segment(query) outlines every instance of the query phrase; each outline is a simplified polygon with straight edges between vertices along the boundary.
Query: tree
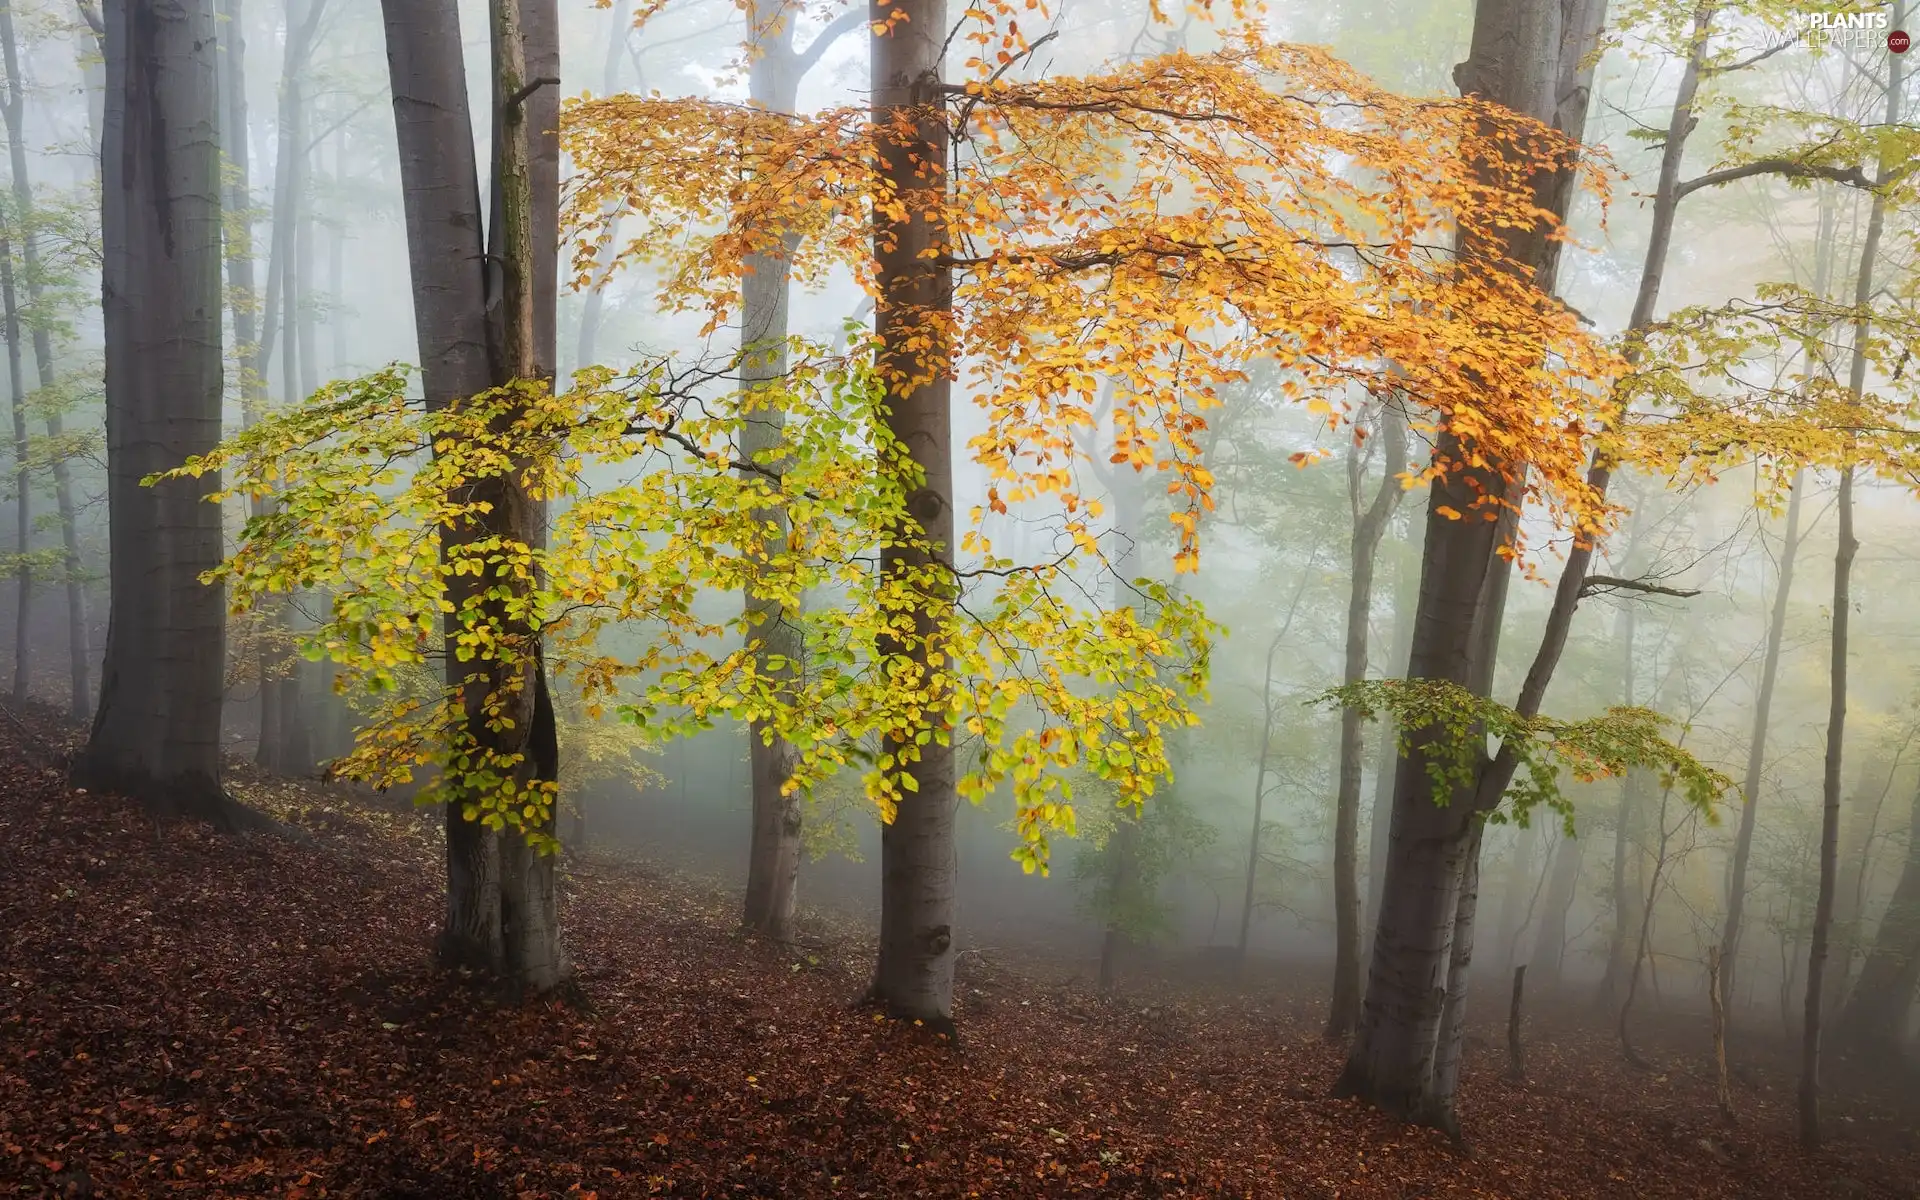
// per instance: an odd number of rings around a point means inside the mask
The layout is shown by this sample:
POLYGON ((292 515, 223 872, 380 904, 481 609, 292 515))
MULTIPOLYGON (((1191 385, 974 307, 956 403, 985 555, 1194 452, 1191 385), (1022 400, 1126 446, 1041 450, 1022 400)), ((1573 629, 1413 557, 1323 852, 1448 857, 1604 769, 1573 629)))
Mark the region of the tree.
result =
MULTIPOLYGON (((443 736, 462 752, 441 779, 447 833, 448 907, 439 950, 444 963, 478 969, 539 991, 557 987, 571 974, 560 941, 551 857, 519 836, 501 836, 501 808, 533 809, 526 828, 535 835, 552 826, 558 747, 538 638, 513 598, 530 582, 487 552, 504 538, 526 545, 538 540, 543 513, 517 472, 497 469, 472 483, 473 494, 460 519, 442 531, 441 557, 458 564, 443 625, 448 693, 443 736), (475 654, 474 631, 484 610, 507 636, 475 654)), ((535 326, 543 254, 533 235, 540 198, 533 189, 526 99, 555 81, 526 79, 527 53, 519 4, 494 0, 492 36, 501 131, 495 142, 502 268, 499 329, 490 329, 485 247, 456 3, 387 0, 383 5, 401 165, 415 312, 429 410, 446 411, 500 388, 537 384, 552 356, 535 326)), ((550 36, 555 23, 542 20, 524 27, 550 36)))
MULTIPOLYGON (((920 482, 905 507, 931 545, 931 553, 912 545, 885 553, 881 573, 906 580, 932 566, 952 571, 954 539, 950 385, 953 281, 945 259, 953 250, 945 219, 950 136, 941 89, 947 32, 945 0, 871 0, 873 105, 879 179, 891 202, 876 212, 873 235, 876 363, 886 387, 889 432, 912 454, 920 482)), ((953 832, 957 800, 953 750, 950 740, 892 740, 886 750, 902 763, 900 796, 882 832, 882 894, 879 951, 869 996, 894 1016, 924 1021, 951 1031, 956 853, 953 832)), ((933 631, 943 623, 952 596, 941 586, 925 590, 926 607, 910 615, 912 638, 883 643, 882 652, 903 660, 903 669, 934 682, 933 631)))
MULTIPOLYGON (((19 225, 19 253, 23 271, 37 388, 44 395, 57 385, 52 333, 43 305, 43 269, 25 134, 25 88, 19 65, 19 49, 12 2, 0 2, 0 47, 6 74, 6 93, 0 108, 7 129, 15 219, 19 225)), ((68 456, 58 448, 65 436, 64 420, 57 406, 46 408, 44 421, 47 437, 55 446, 52 462, 56 510, 61 532, 61 572, 63 576, 68 650, 69 713, 78 720, 91 712, 91 654, 88 642, 85 589, 80 558, 78 522, 68 456)), ((23 568, 21 622, 25 625, 27 579, 23 568)), ((16 430, 18 440, 24 442, 23 428, 16 430)))
MULTIPOLYGON (((802 798, 786 789, 793 751, 763 722, 749 728, 750 780, 752 813, 744 919, 746 927, 779 940, 790 939, 801 848, 802 798)), ((814 36, 804 51, 794 45, 795 12, 786 3, 747 0, 749 94, 753 102, 772 112, 793 113, 800 83, 836 40, 863 20, 863 9, 851 8, 814 36)), ((750 391, 786 374, 789 333, 789 261, 798 236, 788 235, 773 253, 754 254, 744 263, 748 276, 742 282, 741 323, 741 384, 750 391)), ((804 656, 798 629, 777 597, 756 594, 750 585, 744 599, 757 629, 763 672, 795 670, 804 656)), ((750 458, 778 447, 782 414, 778 404, 767 404, 750 419, 742 448, 750 458)), ((772 507, 759 514, 782 537, 788 530, 784 512, 772 507)))
MULTIPOLYGON (((329 0, 287 0, 277 119, 277 144, 264 303, 253 293, 250 237, 238 238, 229 253, 228 277, 234 292, 236 335, 246 348, 241 375, 243 421, 257 420, 267 402, 269 368, 277 352, 281 365, 281 394, 288 403, 311 392, 314 369, 311 329, 303 320, 305 291, 310 284, 310 224, 309 201, 311 157, 307 76, 329 0), (261 326, 255 338, 252 308, 261 303, 261 326), (243 331, 240 309, 249 310, 243 331)), ((288 774, 303 774, 313 767, 308 714, 303 708, 301 662, 289 652, 287 626, 293 606, 283 597, 273 599, 256 613, 255 647, 260 691, 260 731, 255 758, 263 768, 288 774)), ((233 188, 246 203, 243 233, 251 233, 252 213, 247 165, 244 82, 241 63, 231 61, 232 83, 228 99, 236 126, 227 151, 236 171, 233 188)), ((238 31, 239 0, 232 0, 231 20, 238 31)))
MULTIPOLYGON (((1389 404, 1381 406, 1374 430, 1382 447, 1382 475, 1370 503, 1364 497, 1365 460, 1356 448, 1348 454, 1348 493, 1352 524, 1350 547, 1351 581, 1347 614, 1343 683, 1351 685, 1365 678, 1368 665, 1368 639, 1372 612, 1374 571, 1379 544, 1405 491, 1407 443, 1403 416, 1389 404)), ((1336 932, 1336 961, 1327 1036, 1345 1039, 1357 1025, 1361 999, 1360 953, 1362 913, 1358 874, 1359 812, 1363 746, 1361 718, 1357 712, 1343 711, 1340 722, 1339 762, 1335 809, 1334 866, 1336 932)))
POLYGON ((1907 839, 1907 853, 1902 871, 1877 927, 1872 944, 1840 1025, 1847 1042, 1858 1050, 1879 1054, 1891 1053, 1898 1047, 1905 1017, 1920 984, 1920 792, 1916 793, 1907 839))
MULTIPOLYGON (((1824 764, 1818 888, 1809 947, 1798 1106, 1800 1141, 1810 1151, 1820 1145, 1819 1087, 1825 973, 1834 911, 1847 703, 1851 570, 1858 547, 1854 532, 1853 494, 1856 465, 1849 461, 1841 466, 1837 510, 1838 533, 1833 583, 1830 638, 1830 703, 1824 764)), ((1857 404, 1866 389, 1874 279, 1889 204, 1883 188, 1892 180, 1895 165, 1892 147, 1882 143, 1853 293, 1853 342, 1846 393, 1857 404)), ((1904 55, 1888 54, 1884 125, 1896 128, 1901 120, 1904 55)), ((1895 29, 1902 27, 1906 0, 1896 0, 1891 20, 1895 29)))
POLYGON ((173 477, 146 488, 142 481, 214 449, 219 440, 221 391, 220 198, 212 15, 206 3, 172 0, 122 0, 105 8, 107 99, 103 156, 103 305, 106 335, 107 459, 111 568, 111 609, 100 698, 88 742, 73 764, 77 784, 138 798, 156 813, 204 817, 231 828, 251 823, 249 813, 225 794, 220 783, 224 615, 222 590, 200 583, 200 575, 221 565, 222 533, 214 479, 173 477))
POLYGON ((1780 553, 1759 683, 1755 699, 1747 761, 1742 786, 1740 819, 1729 877, 1725 917, 1719 946, 1724 995, 1733 997, 1739 969, 1738 957, 1747 888, 1747 877, 1757 816, 1757 805, 1765 764, 1766 742, 1784 638, 1794 568, 1801 541, 1801 515, 1804 491, 1804 472, 1796 471, 1791 482, 1784 539, 1780 553))
POLYGON ((0 310, 4 315, 10 406, 12 414, 17 555, 15 565, 17 604, 12 698, 16 705, 24 704, 30 696, 31 670, 32 544, 32 481, 27 423, 27 397, 22 367, 22 328, 15 277, 11 236, 0 231, 0 310))
MULTIPOLYGON (((1365 1099, 1395 1114, 1458 1133, 1445 1059, 1457 1055, 1477 877, 1480 820, 1502 800, 1520 746, 1506 746, 1476 774, 1475 785, 1459 803, 1442 807, 1427 762, 1445 731, 1426 727, 1405 742, 1396 782, 1389 852, 1363 1016, 1336 1092, 1365 1099)), ((1438 430, 1409 679, 1439 681, 1482 694, 1489 685, 1508 565, 1500 534, 1531 465, 1521 456, 1462 451, 1471 429, 1455 418, 1438 430)), ((1464 96, 1486 99, 1576 137, 1584 124, 1593 49, 1603 20, 1604 0, 1562 8, 1507 0, 1484 0, 1476 6, 1472 47, 1455 75, 1464 96)), ((1517 279, 1545 294, 1552 291, 1559 253, 1548 222, 1563 219, 1571 199, 1572 163, 1544 147, 1541 131, 1525 143, 1474 142, 1472 170, 1519 169, 1530 181, 1540 215, 1503 228, 1471 210, 1461 213, 1456 252, 1470 275, 1517 279)), ((1518 712, 1535 716, 1546 685, 1530 677, 1518 712)), ((1488 378, 1492 390, 1514 385, 1488 378)), ((1562 579, 1577 572, 1572 558, 1562 579)))
MULTIPOLYGON (((1206 411, 1264 360, 1291 397, 1336 423, 1355 384, 1380 401, 1380 360, 1403 364, 1394 392, 1460 425, 1452 453, 1474 455, 1472 431, 1523 430, 1536 499, 1583 528, 1603 518, 1584 483, 1584 425, 1615 359, 1563 309, 1539 304, 1530 279, 1502 271, 1466 274, 1434 259, 1429 241, 1470 186, 1490 224, 1532 222, 1535 163, 1479 156, 1468 179, 1460 131, 1538 147, 1536 127, 1484 103, 1411 101, 1380 91, 1322 52, 1237 34, 1211 55, 1167 53, 1090 78, 1021 79, 1001 67, 1029 60, 1010 9, 972 9, 963 25, 978 48, 964 85, 940 82, 938 9, 887 5, 878 26, 879 104, 792 117, 742 105, 627 96, 581 102, 569 110, 573 219, 604 235, 610 208, 640 231, 616 256, 660 260, 664 302, 705 314, 709 334, 733 323, 748 256, 792 249, 796 279, 849 267, 877 298, 876 333, 850 347, 796 347, 781 385, 751 395, 787 410, 781 447, 746 457, 737 364, 658 359, 629 372, 582 370, 569 394, 528 403, 500 390, 417 413, 392 372, 329 393, 242 436, 199 466, 231 468, 238 491, 281 477, 281 513, 254 525, 224 576, 247 595, 289 577, 350 582, 329 625, 302 638, 366 682, 421 656, 419 615, 453 602, 470 649, 523 646, 525 613, 538 612, 549 655, 589 696, 664 737, 728 718, 765 721, 796 750, 790 787, 803 792, 853 764, 888 828, 877 998, 896 1013, 942 1028, 951 1017, 953 793, 977 801, 1010 784, 1023 865, 1044 868, 1050 834, 1075 829, 1069 771, 1091 769, 1128 805, 1146 804, 1167 768, 1167 732, 1195 721, 1185 698, 1203 687, 1210 622, 1166 585, 1138 580, 1139 608, 1088 608, 1074 598, 1106 564, 1094 523, 1105 513, 1073 484, 1098 394, 1111 387, 1116 467, 1165 476, 1179 571, 1193 568, 1212 481, 1199 456, 1206 411), (547 494, 570 494, 591 462, 632 466, 640 455, 663 455, 662 469, 568 506, 549 541, 504 534, 493 546, 532 582, 502 605, 448 599, 469 584, 424 535, 473 518, 449 497, 506 472, 547 494), (789 679, 758 665, 750 644, 715 645, 742 624, 696 614, 691 592, 743 589, 750 563, 755 588, 785 597, 831 585, 833 607, 799 610, 809 669, 789 679), (987 419, 968 449, 992 481, 956 546, 944 393, 963 371, 987 419), (1061 513, 1068 552, 1031 564, 996 553, 980 522, 1020 504, 1061 513), (647 622, 639 651, 602 644, 616 622, 647 622), (751 515, 778 501, 793 525, 782 545, 751 515), (952 743, 963 736, 980 747, 960 774, 952 743), (1062 178, 1087 180, 1086 204, 1061 196, 1062 178), (1550 345, 1562 367, 1543 379, 1536 368, 1550 345), (1450 348, 1474 342, 1472 369, 1450 348)), ((458 724, 399 712, 363 735, 361 749, 444 765, 463 741, 458 724)), ((545 802, 516 792, 487 819, 538 835, 545 802)), ((415 237, 437 270, 468 261, 469 244, 415 237)), ((596 235, 575 260, 591 280, 605 245, 596 235)), ((410 231, 436 216, 424 194, 409 199, 410 231)), ((395 69, 401 115, 420 86, 395 69)), ((428 156, 403 127, 404 159, 428 156)))

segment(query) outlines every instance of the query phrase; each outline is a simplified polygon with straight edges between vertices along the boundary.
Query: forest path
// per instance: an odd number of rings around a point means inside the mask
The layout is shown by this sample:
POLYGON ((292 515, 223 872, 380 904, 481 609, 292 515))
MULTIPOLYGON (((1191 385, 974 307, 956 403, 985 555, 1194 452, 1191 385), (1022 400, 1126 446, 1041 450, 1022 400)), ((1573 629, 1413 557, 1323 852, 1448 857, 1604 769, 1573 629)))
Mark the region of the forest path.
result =
POLYGON ((154 824, 115 798, 72 793, 40 744, 58 749, 71 731, 32 711, 0 722, 0 1196, 794 1196, 1721 1197, 1913 1197, 1920 1182, 1920 1138, 1911 1130, 1837 1122, 1833 1149, 1809 1161, 1792 1148, 1790 1093, 1769 1082, 1741 1091, 1741 1124, 1729 1131, 1716 1118, 1704 1070, 1636 1074, 1583 1043, 1542 1038, 1531 1049, 1534 1084, 1508 1084, 1497 1047, 1471 1056, 1462 1105, 1474 1157, 1323 1094, 1338 1065, 1309 1008, 1149 985, 1126 1003, 1105 1004, 1078 989, 1039 981, 1015 960, 962 963, 961 1052, 847 1007, 866 972, 866 940, 842 921, 814 922, 810 947, 778 947, 737 937, 731 894, 649 867, 591 858, 569 871, 563 921, 591 1009, 501 1004, 431 969, 425 953, 440 907, 435 823, 426 814, 385 812, 337 789, 234 771, 236 793, 315 834, 311 845, 154 824))

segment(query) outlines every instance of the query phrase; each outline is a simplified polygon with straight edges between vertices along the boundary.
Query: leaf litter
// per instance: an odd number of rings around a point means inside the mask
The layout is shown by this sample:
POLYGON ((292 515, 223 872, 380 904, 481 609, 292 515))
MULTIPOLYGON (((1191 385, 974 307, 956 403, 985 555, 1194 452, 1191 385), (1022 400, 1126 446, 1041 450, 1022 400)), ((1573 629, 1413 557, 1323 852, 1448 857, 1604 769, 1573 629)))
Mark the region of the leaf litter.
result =
POLYGON ((70 745, 73 731, 37 709, 0 730, 0 997, 0 1196, 548 1197, 712 1196, 1513 1197, 1912 1197, 1920 1180, 1920 1132, 1889 1102, 1831 1103, 1832 1147, 1810 1159, 1793 1146, 1791 1077, 1763 1071, 1740 1088, 1737 1124, 1719 1119, 1702 1056, 1662 1046, 1659 1072, 1628 1069, 1599 1032, 1551 1025, 1529 1045, 1531 1082, 1510 1083, 1494 1032, 1470 1048, 1461 1101, 1471 1152, 1326 1095, 1340 1052, 1320 1039, 1313 978, 1275 978, 1232 989, 1148 980, 1107 1002, 1036 961, 995 952, 962 955, 958 1047, 850 1006, 863 981, 871 934, 840 920, 809 946, 781 946, 737 936, 731 892, 699 879, 603 858, 567 863, 564 926, 584 1001, 515 1003, 432 967, 427 955, 441 903, 436 820, 330 787, 233 768, 235 793, 307 831, 310 839, 225 838, 197 825, 156 826, 127 801, 72 791, 43 745, 70 745))

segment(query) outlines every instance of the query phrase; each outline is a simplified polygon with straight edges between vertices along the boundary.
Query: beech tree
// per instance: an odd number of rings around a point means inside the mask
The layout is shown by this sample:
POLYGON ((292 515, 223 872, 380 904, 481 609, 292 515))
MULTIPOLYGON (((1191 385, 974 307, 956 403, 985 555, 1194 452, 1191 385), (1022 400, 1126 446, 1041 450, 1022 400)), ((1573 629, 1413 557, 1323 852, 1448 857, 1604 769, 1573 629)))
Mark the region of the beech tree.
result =
MULTIPOLYGON (((1833 925, 1848 691, 1848 629, 1852 605, 1851 572, 1858 545, 1854 530, 1853 494, 1857 467, 1853 460, 1841 464, 1837 513, 1838 537, 1833 578, 1830 639, 1830 708, 1826 734, 1818 891, 1809 948, 1798 1106, 1800 1140, 1806 1149, 1816 1149, 1821 1141, 1819 1106, 1823 1003, 1829 943, 1833 925)), ((1891 146, 1881 145, 1874 179, 1875 189, 1861 246, 1853 299, 1852 346, 1846 390, 1846 398, 1858 404, 1867 386, 1875 273, 1888 210, 1886 188, 1899 164, 1891 146)), ((1888 54, 1884 122, 1887 129, 1899 125, 1903 107, 1903 54, 1888 54)), ((1895 29, 1903 27, 1906 0, 1895 0, 1891 20, 1895 29)))
MULTIPOLYGON (((25 321, 32 348, 37 392, 44 398, 58 384, 50 317, 43 309, 45 277, 25 130, 26 88, 22 77, 13 3, 0 1, 0 47, 6 75, 6 91, 0 106, 8 138, 14 219, 18 224, 18 250, 23 271, 25 321)), ((70 463, 61 442, 67 435, 59 406, 43 404, 46 437, 53 446, 51 469, 61 542, 60 563, 64 590, 68 659, 68 711, 76 720, 90 714, 92 660, 87 629, 85 584, 80 557, 80 539, 70 463)), ((22 563, 20 622, 24 628, 27 618, 29 581, 22 563)), ((16 441, 26 444, 24 420, 16 430, 16 441)), ((27 504, 24 486, 20 498, 23 522, 27 504)), ((16 693, 20 693, 20 678, 16 676, 16 693)), ((24 395, 16 388, 17 401, 24 395)))
MULTIPOLYGON (((803 818, 801 798, 785 789, 793 751, 763 722, 749 726, 751 822, 744 925, 781 941, 791 937, 803 818)), ((772 112, 791 113, 796 109, 799 84, 840 38, 863 20, 864 9, 850 8, 812 36, 803 50, 795 45, 797 12, 767 0, 746 0, 749 96, 754 103, 772 112)), ((745 263, 740 313, 742 386, 747 389, 780 379, 786 374, 789 335, 789 262, 796 235, 789 235, 771 252, 752 255, 745 263)), ((758 594, 749 586, 745 601, 761 636, 762 672, 796 670, 804 655, 796 627, 777 598, 758 594)), ((741 448, 749 458, 778 448, 783 413, 777 404, 768 404, 750 418, 741 448)), ((781 509, 771 507, 760 515, 783 536, 787 522, 781 509)))
MULTIPOLYGON (((1096 390, 1113 382, 1119 463, 1168 471, 1181 539, 1175 565, 1190 570, 1196 557, 1195 527, 1211 481, 1193 453, 1200 413, 1252 357, 1272 356, 1288 377, 1283 389, 1334 417, 1335 400, 1386 356, 1407 366, 1403 386, 1420 404, 1474 409, 1476 430, 1496 423, 1426 340, 1465 312, 1456 301, 1422 305, 1419 298, 1458 279, 1427 268, 1417 232, 1459 181, 1450 130, 1309 51, 1244 42, 1213 56, 1165 54, 1094 79, 923 85, 967 120, 969 164, 947 187, 928 190, 933 164, 916 162, 912 181, 883 153, 876 177, 848 173, 860 161, 848 114, 817 114, 811 122, 776 122, 730 106, 618 99, 577 109, 575 153, 585 172, 627 189, 627 212, 701 231, 693 237, 637 239, 625 253, 666 259, 669 299, 726 310, 740 262, 779 213, 803 213, 816 229, 827 212, 860 211, 866 194, 889 220, 938 198, 954 231, 923 252, 930 272, 950 256, 957 307, 924 320, 913 342, 928 389, 962 362, 975 360, 991 429, 971 446, 994 480, 980 512, 1052 495, 1080 525, 1084 506, 1071 484, 1072 430, 1089 422, 1096 390), (681 164, 694 144, 751 148, 756 160, 779 165, 752 188, 688 189, 681 164), (1132 191, 1095 188, 1085 208, 1054 202, 1058 178, 1091 179, 1104 159, 1129 165, 1134 155, 1180 177, 1178 185, 1153 184, 1142 170, 1132 191), (1368 122, 1360 132, 1317 121, 1258 82, 1275 75, 1328 95, 1353 91, 1368 122), (1290 157, 1292 148, 1331 144, 1384 170, 1403 191, 1384 206, 1361 185, 1290 157), (1385 324, 1329 275, 1328 244, 1359 260, 1360 288, 1404 318, 1385 324), (1226 163, 1309 182, 1276 202, 1224 182, 1226 163), (1364 214, 1353 228, 1323 200, 1350 193, 1364 214), (1311 293, 1333 308, 1303 327, 1296 297, 1311 293), (1184 205, 1177 215, 1150 216, 1161 188, 1172 187, 1184 205), (1227 345, 1213 341, 1228 315, 1254 332, 1227 345), (1052 333, 1081 326, 1102 331, 1092 342, 1052 333), (1247 289, 1247 280, 1275 281, 1272 301, 1247 289), (1398 129, 1392 152, 1373 133, 1398 129), (1403 168, 1410 140, 1422 170, 1403 168), (1372 221, 1407 233, 1381 236, 1372 221), (1220 132, 1238 122, 1253 134, 1220 132)), ((794 251, 798 271, 844 262, 884 297, 888 257, 856 251, 851 228, 838 220, 794 251)), ((1542 495, 1579 509, 1587 493, 1567 454, 1578 444, 1550 435, 1535 457, 1542 495)), ((1516 305, 1513 318, 1599 376, 1608 370, 1533 304, 1516 305)), ((1019 62, 1026 43, 981 13, 975 38, 1003 55, 980 70, 1019 62)), ((941 920, 908 920, 928 961, 950 949, 941 920)), ((1510 283, 1495 273, 1473 281, 1477 305, 1508 309, 1510 283)), ((1022 803, 1023 820, 1035 828, 1070 818, 1071 809, 1022 803)), ((926 851, 921 874, 939 890, 947 851, 926 851)), ((909 31, 922 18, 892 4, 874 12, 909 31)), ((962 551, 991 553, 980 533, 968 532, 962 551)), ((1585 404, 1572 387, 1554 397, 1572 412, 1585 404)), ((889 888, 906 886, 904 872, 886 871, 889 888)), ((883 937, 882 962, 893 960, 895 942, 883 937)), ((901 1005, 904 1016, 926 1012, 918 1001, 901 1005)))
MULTIPOLYGON (((528 76, 527 61, 553 63, 557 19, 548 0, 532 0, 527 21, 517 0, 494 0, 491 6, 497 133, 495 140, 496 219, 491 225, 500 247, 499 325, 490 324, 487 256, 455 0, 386 0, 383 6, 396 118, 416 318, 428 411, 446 411, 503 387, 510 390, 551 377, 553 322, 538 320, 539 301, 552 302, 556 245, 534 234, 553 220, 558 170, 545 173, 549 191, 536 191, 531 143, 552 138, 535 124, 526 102, 558 79, 528 76)), ((495 469, 467 481, 471 491, 446 517, 440 553, 452 565, 443 630, 448 697, 438 735, 456 752, 429 795, 445 805, 447 841, 447 913, 440 946, 442 961, 501 976, 539 991, 561 985, 571 973, 560 939, 552 857, 522 836, 501 836, 501 809, 535 809, 523 827, 535 836, 551 829, 559 749, 536 627, 530 624, 522 598, 532 583, 521 561, 488 556, 506 539, 530 547, 543 537, 543 506, 514 471, 495 469), (498 644, 492 654, 473 654, 476 636, 498 644)), ((297 502, 282 494, 282 512, 300 513, 297 502)))
MULTIPOLYGON (((1381 406, 1374 425, 1381 448, 1381 478, 1370 501, 1364 494, 1366 459, 1356 452, 1349 453, 1348 494, 1353 526, 1350 547, 1351 580, 1347 616, 1343 683, 1352 685, 1366 678, 1375 563, 1379 544, 1406 489, 1402 478, 1407 466, 1407 437, 1403 416, 1389 404, 1381 406)), ((1327 1036, 1345 1038, 1358 1022, 1361 997, 1360 961, 1362 912, 1358 873, 1359 813, 1363 747, 1362 720, 1357 710, 1341 712, 1334 843, 1336 962, 1327 1036)))
POLYGON ((152 811, 203 816, 230 827, 247 823, 247 812, 225 795, 220 780, 225 615, 222 590, 199 580, 222 561, 222 533, 215 478, 173 477, 146 488, 142 482, 218 445, 223 387, 220 194, 213 14, 204 0, 114 0, 103 11, 107 85, 103 151, 102 208, 111 609, 99 703, 87 744, 73 763, 76 783, 140 798, 152 811))

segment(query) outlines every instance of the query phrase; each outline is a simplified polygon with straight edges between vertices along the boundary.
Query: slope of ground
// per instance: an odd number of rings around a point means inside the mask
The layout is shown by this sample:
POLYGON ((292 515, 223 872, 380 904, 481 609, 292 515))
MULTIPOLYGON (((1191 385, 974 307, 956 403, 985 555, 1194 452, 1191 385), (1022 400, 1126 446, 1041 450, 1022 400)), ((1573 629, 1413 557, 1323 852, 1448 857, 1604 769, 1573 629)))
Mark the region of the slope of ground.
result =
POLYGON ((963 960, 960 1051, 852 1009, 866 950, 853 931, 823 932, 815 949, 770 947, 733 934, 731 896, 660 871, 593 859, 570 870, 565 919, 589 1006, 505 1005, 431 969, 425 955, 439 907, 432 821, 376 810, 320 788, 237 774, 236 790, 307 829, 311 840, 225 839, 190 825, 157 828, 121 800, 71 792, 48 745, 68 735, 48 722, 0 720, 0 1195, 380 1197, 693 1196, 1823 1197, 1913 1197, 1920 1166, 1914 1129, 1837 1115, 1833 1149, 1807 1160, 1791 1147, 1790 1094, 1771 1079, 1742 1089, 1740 1123, 1722 1124, 1697 1064, 1635 1073, 1575 1035, 1535 1041, 1531 1084, 1508 1084, 1491 1049, 1471 1059, 1463 1104, 1473 1157, 1323 1094, 1338 1065, 1306 1006, 1187 991, 1105 1004, 1010 964, 963 960))

